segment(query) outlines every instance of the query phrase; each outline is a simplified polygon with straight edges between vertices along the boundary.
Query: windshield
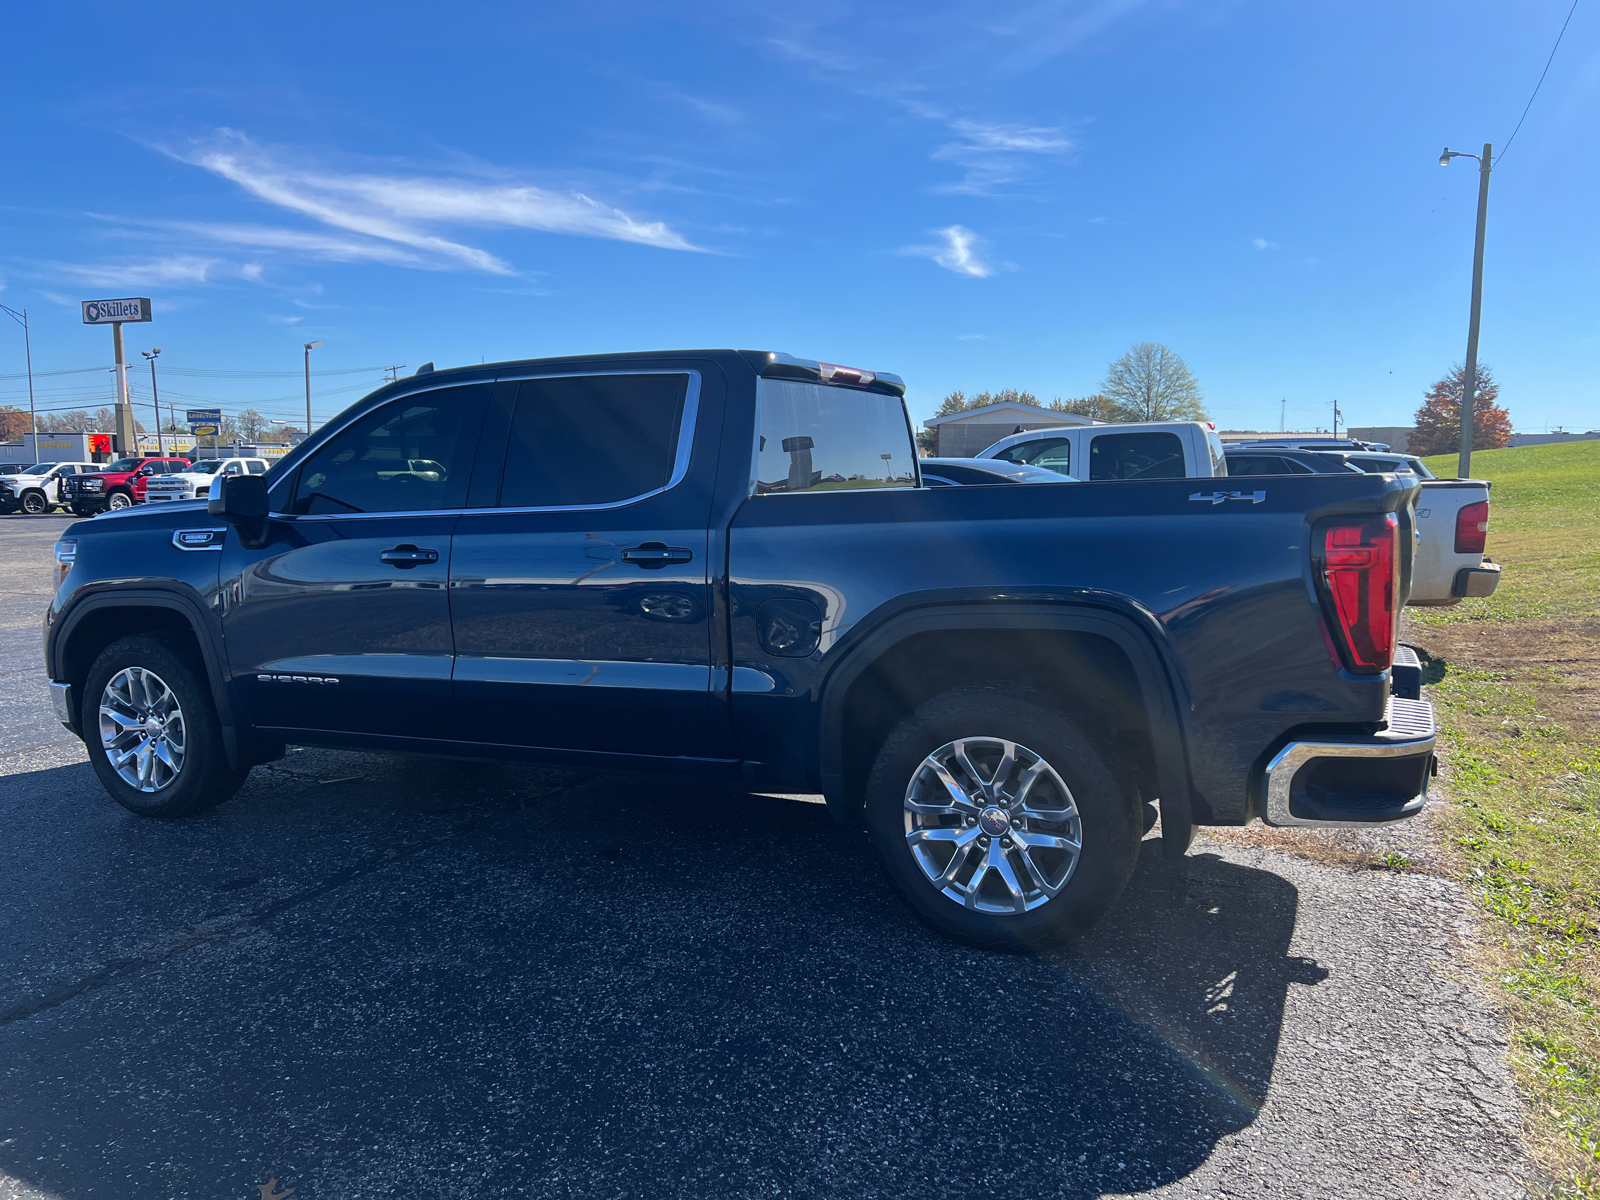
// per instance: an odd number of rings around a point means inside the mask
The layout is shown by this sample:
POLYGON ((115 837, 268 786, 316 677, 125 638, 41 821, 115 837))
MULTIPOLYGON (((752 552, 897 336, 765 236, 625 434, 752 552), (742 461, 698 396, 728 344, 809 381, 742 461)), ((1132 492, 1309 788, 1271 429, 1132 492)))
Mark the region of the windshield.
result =
POLYGON ((53 463, 40 463, 26 469, 20 474, 33 475, 40 475, 45 474, 54 469, 57 464, 53 463))
POLYGON ((139 458, 124 458, 115 461, 100 469, 108 473, 125 473, 137 470, 143 460, 139 458))
POLYGON ((195 473, 214 474, 224 466, 224 460, 201 460, 192 464, 186 469, 186 473, 195 473))

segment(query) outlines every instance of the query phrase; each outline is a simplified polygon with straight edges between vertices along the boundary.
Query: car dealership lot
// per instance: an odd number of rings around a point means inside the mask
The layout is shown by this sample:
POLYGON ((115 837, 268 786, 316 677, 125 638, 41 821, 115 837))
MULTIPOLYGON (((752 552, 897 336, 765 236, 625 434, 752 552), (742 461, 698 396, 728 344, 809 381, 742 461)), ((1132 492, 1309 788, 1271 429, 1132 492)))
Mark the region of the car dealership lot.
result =
POLYGON ((1160 1196, 1517 1196, 1529 1169, 1513 1137, 1518 1115, 1497 1026, 1459 959, 1469 909, 1455 885, 1423 875, 1339 870, 1261 850, 1200 841, 1180 870, 1147 853, 1126 897, 1077 956, 994 956, 929 935, 894 898, 862 840, 838 831, 816 799, 757 796, 715 783, 302 750, 257 771, 237 798, 199 819, 163 823, 130 816, 101 791, 78 744, 50 717, 37 635, 60 518, 0 517, 0 976, 0 1200, 95 1194, 246 1197, 271 1178, 303 1199, 360 1196, 1093 1196, 1153 1190, 1160 1196))

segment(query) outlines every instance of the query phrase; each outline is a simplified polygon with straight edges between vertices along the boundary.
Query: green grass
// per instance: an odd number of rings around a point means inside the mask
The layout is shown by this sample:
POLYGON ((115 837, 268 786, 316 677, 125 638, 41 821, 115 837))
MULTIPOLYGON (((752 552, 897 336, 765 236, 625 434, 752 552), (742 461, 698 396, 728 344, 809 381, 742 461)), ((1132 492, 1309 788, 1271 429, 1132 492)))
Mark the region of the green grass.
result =
MULTIPOLYGON (((1513 1064, 1527 1098, 1533 1146, 1558 1182, 1554 1195, 1600 1198, 1600 724, 1592 700, 1600 668, 1600 441, 1475 453, 1473 474, 1493 481, 1489 551, 1507 570, 1495 597, 1440 610, 1411 610, 1412 637, 1433 655, 1431 697, 1438 708, 1448 795, 1455 803, 1446 818, 1457 870, 1486 914, 1491 935, 1488 970, 1500 990, 1513 1025, 1513 1064)), ((1454 472, 1453 456, 1428 463, 1437 473, 1454 472)))
MULTIPOLYGON (((1494 596, 1418 616, 1423 625, 1446 625, 1464 622, 1495 622, 1584 617, 1600 610, 1600 442, 1592 441, 1477 452, 1473 454, 1473 476, 1492 481, 1489 555, 1507 569, 1494 596)), ((1437 475, 1454 475, 1457 459, 1452 455, 1424 459, 1437 475)))

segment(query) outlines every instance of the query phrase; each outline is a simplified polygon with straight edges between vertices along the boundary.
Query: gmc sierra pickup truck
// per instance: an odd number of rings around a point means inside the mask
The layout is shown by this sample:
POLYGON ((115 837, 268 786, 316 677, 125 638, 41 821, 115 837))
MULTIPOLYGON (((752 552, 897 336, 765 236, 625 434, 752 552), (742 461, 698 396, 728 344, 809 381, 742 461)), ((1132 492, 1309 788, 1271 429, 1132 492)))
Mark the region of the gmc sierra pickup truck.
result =
POLYGON ((1164 854, 1183 855, 1196 824, 1348 825, 1404 819, 1420 809, 1433 760, 1435 725, 1413 669, 1395 666, 1397 623, 1407 584, 1411 483, 1392 475, 1123 480, 1031 487, 924 487, 898 377, 765 352, 715 350, 538 360, 420 373, 369 394, 262 475, 224 476, 208 500, 143 506, 71 525, 58 544, 59 583, 43 629, 53 701, 111 796, 135 813, 178 817, 216 806, 289 743, 722 775, 757 789, 821 792, 838 821, 868 833, 906 904, 941 932, 998 947, 1072 933, 1105 911, 1128 879, 1158 804, 1164 854))

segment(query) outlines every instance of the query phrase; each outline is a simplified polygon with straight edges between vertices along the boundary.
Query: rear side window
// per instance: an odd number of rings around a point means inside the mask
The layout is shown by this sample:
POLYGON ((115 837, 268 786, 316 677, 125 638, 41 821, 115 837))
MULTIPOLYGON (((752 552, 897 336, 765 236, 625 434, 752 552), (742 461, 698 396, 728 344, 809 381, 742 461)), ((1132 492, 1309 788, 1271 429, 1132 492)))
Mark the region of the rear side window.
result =
POLYGON ((440 389, 398 399, 356 420, 308 458, 301 470, 293 510, 297 514, 428 511, 463 507, 477 428, 467 426, 468 419, 480 412, 485 386, 440 389), (429 466, 418 468, 419 459, 429 466))
POLYGON ((1070 441, 1065 438, 1044 438, 1018 443, 992 456, 1021 465, 1028 465, 1054 471, 1059 474, 1067 475, 1071 473, 1071 452, 1070 441))
POLYGON ((1090 480, 1096 480, 1182 478, 1186 476, 1182 443, 1177 434, 1170 432, 1138 432, 1100 435, 1093 438, 1090 445, 1090 480))
POLYGON ((267 469, 267 465, 264 461, 258 460, 253 460, 248 463, 248 472, 251 474, 264 474, 267 469))
POLYGON ((755 469, 757 494, 875 489, 914 486, 916 454, 902 399, 891 395, 799 381, 762 379, 759 383, 760 421, 755 469))
POLYGON ((1277 457, 1257 456, 1232 456, 1227 458, 1227 475, 1236 477, 1274 475, 1286 473, 1282 459, 1277 457))
POLYGON ((690 377, 686 373, 601 375, 531 380, 520 385, 512 421, 499 503, 503 507, 574 507, 625 501, 664 488, 673 476, 690 377))

